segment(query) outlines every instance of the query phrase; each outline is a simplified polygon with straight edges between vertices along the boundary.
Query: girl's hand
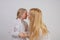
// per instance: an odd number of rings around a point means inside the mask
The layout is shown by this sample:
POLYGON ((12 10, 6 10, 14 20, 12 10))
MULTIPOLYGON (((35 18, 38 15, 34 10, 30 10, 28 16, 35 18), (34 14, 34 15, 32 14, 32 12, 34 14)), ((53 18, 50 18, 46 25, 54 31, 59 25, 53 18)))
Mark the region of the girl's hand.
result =
POLYGON ((25 38, 25 34, 23 33, 19 33, 18 37, 19 36, 21 38, 25 38))

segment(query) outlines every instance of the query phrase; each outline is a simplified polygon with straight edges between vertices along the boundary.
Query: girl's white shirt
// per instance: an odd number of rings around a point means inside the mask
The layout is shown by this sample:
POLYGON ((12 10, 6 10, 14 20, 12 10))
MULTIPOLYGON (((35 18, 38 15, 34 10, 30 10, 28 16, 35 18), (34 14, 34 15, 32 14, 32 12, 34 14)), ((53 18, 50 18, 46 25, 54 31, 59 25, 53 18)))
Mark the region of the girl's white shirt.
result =
POLYGON ((13 39, 11 40, 26 40, 26 38, 20 38, 19 39, 18 34, 24 32, 22 33, 27 33, 25 31, 25 27, 27 24, 26 22, 23 21, 25 20, 17 19, 16 20, 13 24, 10 30, 10 33, 13 39), (25 22, 25 25, 24 24, 25 22))

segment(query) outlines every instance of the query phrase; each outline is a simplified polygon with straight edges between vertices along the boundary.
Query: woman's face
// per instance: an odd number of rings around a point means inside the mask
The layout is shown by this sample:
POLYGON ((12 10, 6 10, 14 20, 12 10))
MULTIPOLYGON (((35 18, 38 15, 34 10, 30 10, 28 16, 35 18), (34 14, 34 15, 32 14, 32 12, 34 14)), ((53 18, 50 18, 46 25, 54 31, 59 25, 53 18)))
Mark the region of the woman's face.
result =
POLYGON ((30 15, 28 13, 27 16, 29 20, 30 15))
POLYGON ((30 11, 28 15, 29 20, 32 21, 34 20, 35 16, 33 11, 30 11))
POLYGON ((30 16, 31 12, 30 11, 27 15, 27 16, 30 21, 30 16))

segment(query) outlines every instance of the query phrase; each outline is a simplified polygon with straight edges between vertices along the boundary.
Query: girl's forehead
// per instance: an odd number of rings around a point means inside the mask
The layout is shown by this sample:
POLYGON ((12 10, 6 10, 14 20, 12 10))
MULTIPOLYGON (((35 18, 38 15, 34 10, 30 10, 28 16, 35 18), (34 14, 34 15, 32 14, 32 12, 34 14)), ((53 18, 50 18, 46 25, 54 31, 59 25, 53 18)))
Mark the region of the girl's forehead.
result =
POLYGON ((26 12, 28 11, 23 11, 26 12))
POLYGON ((26 14, 27 14, 27 11, 22 12, 26 14))

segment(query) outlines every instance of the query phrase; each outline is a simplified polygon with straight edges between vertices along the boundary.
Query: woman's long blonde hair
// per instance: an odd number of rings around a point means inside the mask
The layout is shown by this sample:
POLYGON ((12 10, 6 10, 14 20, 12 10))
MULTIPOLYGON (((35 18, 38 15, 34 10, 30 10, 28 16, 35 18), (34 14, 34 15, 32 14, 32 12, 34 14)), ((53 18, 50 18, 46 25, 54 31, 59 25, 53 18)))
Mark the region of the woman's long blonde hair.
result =
POLYGON ((45 36, 48 32, 46 25, 43 23, 42 18, 42 13, 40 9, 36 8, 32 8, 31 10, 30 8, 30 40, 35 40, 33 39, 38 40, 39 35, 40 33, 40 29, 42 31, 42 35, 45 36))

